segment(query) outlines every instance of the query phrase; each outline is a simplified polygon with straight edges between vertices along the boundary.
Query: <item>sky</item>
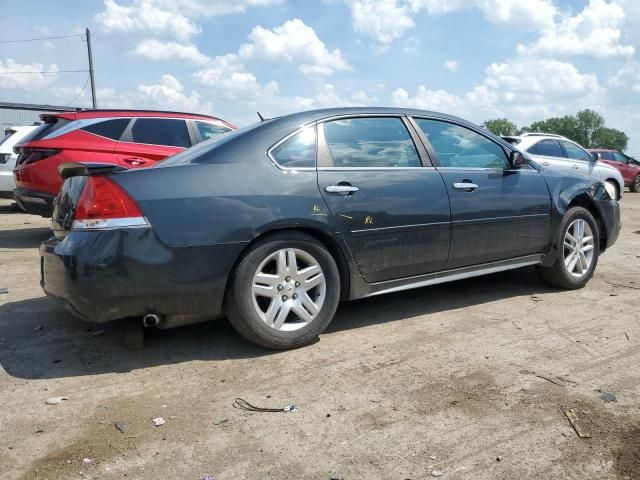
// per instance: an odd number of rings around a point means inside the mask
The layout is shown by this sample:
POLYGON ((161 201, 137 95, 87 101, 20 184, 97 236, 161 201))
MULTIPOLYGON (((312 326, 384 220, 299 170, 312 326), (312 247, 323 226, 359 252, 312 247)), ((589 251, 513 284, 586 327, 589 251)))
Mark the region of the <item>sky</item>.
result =
POLYGON ((626 131, 630 138, 629 153, 640 156, 640 0, 74 0, 17 2, 0 0, 0 101, 82 106, 92 105, 87 72, 63 72, 87 69, 86 41, 79 35, 90 28, 99 108, 149 108, 213 114, 240 126, 256 122, 258 110, 266 117, 315 108, 364 105, 413 107, 455 114, 479 124, 488 119, 506 117, 521 126, 556 115, 573 114, 588 107, 602 113, 608 126, 626 131), (78 34, 70 38, 9 43, 5 41, 78 34))

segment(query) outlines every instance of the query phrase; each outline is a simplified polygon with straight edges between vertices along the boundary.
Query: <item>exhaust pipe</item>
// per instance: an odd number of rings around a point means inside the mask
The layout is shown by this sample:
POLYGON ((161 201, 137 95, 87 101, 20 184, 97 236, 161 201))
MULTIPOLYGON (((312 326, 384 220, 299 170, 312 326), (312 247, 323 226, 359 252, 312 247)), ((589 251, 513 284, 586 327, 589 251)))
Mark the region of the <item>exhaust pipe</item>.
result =
POLYGON ((160 323, 161 319, 160 315, 154 314, 148 314, 144 315, 142 320, 143 322, 143 326, 146 327, 151 327, 156 326, 160 323))

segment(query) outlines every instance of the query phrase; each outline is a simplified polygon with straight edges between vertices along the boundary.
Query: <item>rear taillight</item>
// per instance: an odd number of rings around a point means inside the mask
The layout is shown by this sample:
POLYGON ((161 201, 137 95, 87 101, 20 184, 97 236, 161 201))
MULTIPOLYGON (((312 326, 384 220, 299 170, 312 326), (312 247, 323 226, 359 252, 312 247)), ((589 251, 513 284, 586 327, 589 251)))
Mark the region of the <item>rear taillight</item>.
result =
POLYGON ((86 181, 75 208, 75 214, 72 229, 77 230, 88 230, 148 226, 148 223, 134 200, 120 187, 116 183, 104 176, 90 176, 86 181))
POLYGON ((55 155, 61 152, 61 149, 30 148, 26 147, 15 147, 14 149, 15 153, 19 154, 16 164, 22 164, 31 163, 45 159, 55 155))

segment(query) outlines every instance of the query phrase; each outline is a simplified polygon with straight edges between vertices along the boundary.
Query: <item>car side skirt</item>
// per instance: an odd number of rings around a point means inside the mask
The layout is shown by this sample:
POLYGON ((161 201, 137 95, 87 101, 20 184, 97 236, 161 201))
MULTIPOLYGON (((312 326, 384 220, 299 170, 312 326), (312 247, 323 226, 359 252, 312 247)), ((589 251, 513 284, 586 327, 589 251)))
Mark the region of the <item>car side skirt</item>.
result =
POLYGON ((533 265, 540 264, 543 255, 536 254, 505 260, 433 273, 424 275, 388 281, 369 284, 369 292, 361 297, 368 297, 411 289, 475 277, 533 265))

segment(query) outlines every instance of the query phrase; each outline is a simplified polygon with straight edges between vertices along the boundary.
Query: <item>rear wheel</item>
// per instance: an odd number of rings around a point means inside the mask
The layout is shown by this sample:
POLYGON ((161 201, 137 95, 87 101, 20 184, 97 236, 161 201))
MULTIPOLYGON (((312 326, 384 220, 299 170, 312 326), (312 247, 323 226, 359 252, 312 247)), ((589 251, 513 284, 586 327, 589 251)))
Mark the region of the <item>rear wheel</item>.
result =
POLYGON ((332 256, 322 244, 311 236, 298 232, 284 232, 271 235, 255 245, 241 261, 233 273, 226 303, 226 310, 230 321, 236 330, 248 340, 269 348, 284 349, 299 347, 313 342, 332 320, 339 302, 340 290, 340 280, 337 266, 332 256))
POLYGON ((640 193, 640 174, 636 176, 630 187, 631 192, 638 193, 640 193))
POLYGON ((576 289, 584 287, 595 271, 599 255, 599 232, 597 224, 591 213, 583 207, 573 207, 566 213, 560 225, 558 242, 560 254, 555 263, 550 267, 538 267, 538 271, 546 282, 554 286, 567 289, 576 289))

